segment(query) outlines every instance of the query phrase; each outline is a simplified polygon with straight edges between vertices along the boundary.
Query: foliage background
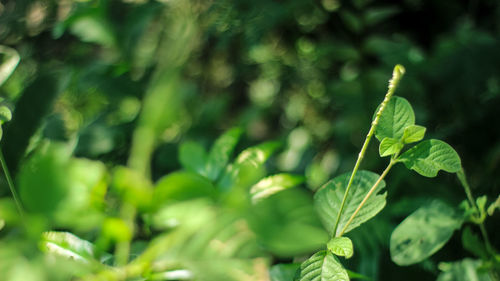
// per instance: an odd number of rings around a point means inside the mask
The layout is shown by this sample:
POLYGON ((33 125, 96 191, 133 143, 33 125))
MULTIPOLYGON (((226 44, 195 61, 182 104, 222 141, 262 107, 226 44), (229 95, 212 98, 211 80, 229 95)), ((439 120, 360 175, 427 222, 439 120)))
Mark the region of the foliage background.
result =
MULTIPOLYGON (((154 180, 181 167, 177 156, 180 143, 193 139, 208 148, 221 133, 235 125, 243 128, 244 136, 236 151, 263 141, 280 140, 284 146, 267 164, 269 172, 284 171, 307 175, 303 188, 315 189, 332 177, 352 169, 374 110, 383 97, 392 68, 398 62, 408 70, 397 93, 409 100, 415 109, 418 123, 426 126, 432 137, 443 139, 457 150, 469 175, 474 194, 495 198, 499 192, 500 154, 499 129, 500 83, 500 3, 494 0, 442 1, 407 0, 402 1, 338 0, 306 1, 225 0, 213 1, 135 1, 7 0, 0 2, 0 43, 18 51, 22 59, 18 67, 0 90, 14 110, 13 122, 5 126, 2 149, 15 177, 23 164, 36 149, 47 142, 61 141, 72 144, 74 156, 103 161, 106 166, 125 165, 130 155, 152 155, 150 173, 154 180), (149 124, 159 137, 151 148, 133 152, 134 128, 149 124), (150 117, 139 118, 141 103, 155 88, 159 91, 157 102, 163 106, 150 117)), ((387 206, 376 220, 355 233, 355 256, 350 267, 377 280, 430 280, 438 273, 437 262, 458 260, 467 255, 460 245, 459 234, 439 253, 424 263, 410 267, 397 267, 390 259, 388 249, 389 234, 400 221, 430 197, 439 197, 456 205, 465 197, 455 178, 442 174, 436 180, 419 177, 398 166, 387 179, 389 193, 387 206)), ((376 147, 372 145, 363 166, 379 172, 386 163, 377 157, 376 147)), ((0 196, 9 197, 7 185, 2 181, 0 196)), ((498 233, 499 224, 489 223, 489 233, 498 233)), ((292 261, 288 258, 274 257, 274 263, 292 261)))

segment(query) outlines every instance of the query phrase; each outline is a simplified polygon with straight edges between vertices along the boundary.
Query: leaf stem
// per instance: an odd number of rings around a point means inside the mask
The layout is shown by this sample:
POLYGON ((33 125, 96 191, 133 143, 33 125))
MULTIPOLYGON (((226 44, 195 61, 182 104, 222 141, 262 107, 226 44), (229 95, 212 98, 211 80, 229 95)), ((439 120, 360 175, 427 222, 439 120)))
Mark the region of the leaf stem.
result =
MULTIPOLYGON (((471 189, 468 183, 463 166, 459 172, 457 172, 457 176, 463 187, 469 202, 476 212, 478 214, 480 214, 480 211, 476 203, 472 194, 471 189)), ((494 252, 487 232, 485 226, 484 222, 480 222, 478 225, 479 227, 488 252, 492 253, 494 252)))
POLYGON ((394 68, 392 78, 389 82, 388 90, 379 108, 373 121, 372 121, 370 129, 365 139, 364 143, 360 152, 357 159, 356 163, 352 172, 342 200, 339 212, 337 216, 333 233, 336 233, 340 220, 343 211, 345 206, 346 200, 352 185, 355 176, 363 159, 366 152, 368 146, 378 124, 380 117, 389 101, 396 89, 399 82, 403 75, 405 71, 404 67, 400 65, 396 65, 394 68))
POLYGON ((394 164, 398 162, 391 160, 389 164, 383 172, 382 174, 373 185, 365 196, 362 201, 358 206, 345 225, 338 236, 341 237, 345 232, 350 223, 352 222, 361 209, 372 194, 377 188, 378 186, 382 181, 388 173, 394 164))
POLYGON ((7 181, 8 185, 13 197, 17 209, 22 220, 23 220, 24 214, 23 208, 20 200, 15 189, 15 187, 8 168, 4 158, 3 152, 0 149, 0 160, 2 168, 3 171, 7 181))

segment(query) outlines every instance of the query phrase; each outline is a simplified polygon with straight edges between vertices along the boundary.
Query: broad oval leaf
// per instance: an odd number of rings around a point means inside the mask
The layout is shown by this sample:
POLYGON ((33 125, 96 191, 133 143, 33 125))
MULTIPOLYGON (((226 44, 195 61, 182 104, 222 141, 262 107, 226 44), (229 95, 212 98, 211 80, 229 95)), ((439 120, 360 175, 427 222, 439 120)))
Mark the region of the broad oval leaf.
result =
MULTIPOLYGON (((345 190, 349 181, 350 173, 346 173, 338 176, 321 187, 314 197, 315 203, 315 207, 323 223, 330 235, 337 236, 345 226, 350 217, 364 198, 367 193, 377 180, 379 175, 369 171, 358 171, 355 177, 351 188, 350 193, 347 197, 344 208, 338 226, 336 233, 334 233, 335 222, 338 215, 345 190)), ((384 208, 386 203, 386 193, 380 193, 385 186, 385 182, 381 181, 377 188, 358 213, 354 220, 350 223, 345 232, 346 233, 372 218, 384 208)))
POLYGON ((416 145, 401 155, 399 159, 403 162, 408 169, 411 169, 423 176, 430 177, 435 177, 440 169, 448 172, 455 173, 461 170, 461 161, 456 151, 448 144, 440 140, 435 139, 431 139, 422 142, 416 145))
POLYGON ((271 195, 281 191, 295 186, 305 181, 303 176, 288 174, 282 173, 284 174, 278 174, 267 177, 261 180, 253 186, 250 190, 251 198, 254 203, 258 201, 271 195))
POLYGON ((460 227, 463 221, 455 212, 453 208, 438 200, 434 200, 429 204, 421 207, 405 219, 392 233, 390 241, 390 251, 392 260, 397 264, 402 266, 414 264, 422 261, 436 252, 450 239, 454 231, 460 227))
POLYGON ((216 189, 208 179, 192 172, 184 171, 177 171, 169 174, 161 178, 156 185, 153 194, 153 201, 156 207, 171 201, 180 201, 202 197, 213 198, 216 194, 216 189))
POLYGON ((204 148, 199 144, 192 141, 188 141, 181 144, 179 148, 179 160, 183 168, 197 173, 201 175, 204 175, 206 164, 207 158, 207 154, 204 148))
POLYGON ((294 281, 326 281, 330 280, 337 281, 348 281, 350 280, 347 272, 338 259, 332 253, 325 251, 319 251, 309 258, 309 259, 302 263, 298 271, 297 271, 294 281))
POLYGON ((63 232, 51 231, 49 232, 43 232, 40 246, 41 245, 42 250, 48 253, 51 253, 86 263, 89 263, 96 260, 95 249, 94 245, 87 241, 80 238, 73 234, 68 232, 63 232))
POLYGON ((241 129, 237 128, 233 128, 222 135, 216 140, 209 153, 206 166, 205 174, 208 178, 212 180, 216 180, 220 175, 223 170, 228 163, 232 153, 242 133, 241 129))
POLYGON ((347 258, 351 258, 353 254, 353 244, 351 240, 347 237, 334 237, 327 243, 327 247, 329 251, 338 256, 343 256, 347 258))
POLYGON ((419 141, 423 139, 425 135, 426 129, 425 127, 417 125, 410 125, 404 129, 403 138, 402 138, 404 143, 411 143, 419 141))
POLYGON ((386 106, 380 118, 377 126, 375 130, 375 134, 376 138, 380 141, 387 137, 396 139, 400 140, 403 136, 405 128, 415 123, 415 117, 414 112, 410 104, 406 99, 397 96, 393 96, 389 101, 386 106))
POLYGON ((399 152, 400 152, 403 147, 403 144, 398 140, 393 138, 385 137, 381 142, 379 148, 379 153, 381 157, 383 157, 395 154, 399 152))

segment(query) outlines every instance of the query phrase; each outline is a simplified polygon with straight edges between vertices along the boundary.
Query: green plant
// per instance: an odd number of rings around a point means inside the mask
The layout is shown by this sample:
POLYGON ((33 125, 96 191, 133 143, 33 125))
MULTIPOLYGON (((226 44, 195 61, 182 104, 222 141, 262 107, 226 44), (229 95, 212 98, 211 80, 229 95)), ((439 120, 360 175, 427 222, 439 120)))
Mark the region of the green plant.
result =
MULTIPOLYGON (((383 190, 385 186, 384 178, 395 164, 399 163, 425 177, 435 177, 440 169, 450 173, 456 173, 465 190, 468 200, 463 203, 465 211, 460 213, 445 203, 437 200, 423 206, 401 223, 393 232, 390 243, 391 257, 398 265, 409 265, 422 261, 440 249, 450 238, 455 230, 460 228, 464 222, 471 222, 478 225, 483 237, 482 241, 467 230, 464 234, 464 247, 482 258, 481 269, 472 273, 483 278, 491 277, 498 281, 499 256, 491 245, 483 223, 486 217, 485 207, 487 199, 483 196, 474 201, 458 155, 454 149, 443 141, 435 139, 423 140, 427 128, 415 124, 415 117, 412 107, 406 99, 392 95, 405 71, 402 66, 398 65, 394 68, 393 76, 389 83, 389 89, 383 101, 374 115, 372 123, 352 172, 338 176, 321 187, 314 196, 316 209, 331 237, 324 250, 318 252, 301 264, 295 276, 295 280, 349 280, 349 275, 341 263, 338 257, 350 258, 353 253, 353 243, 344 235, 371 219, 385 207, 387 192, 383 190), (358 171, 369 143, 373 135, 380 141, 379 152, 381 157, 390 156, 389 163, 381 175, 366 171, 358 171), (416 142, 420 142, 404 152, 404 146, 416 142), (489 274, 482 274, 486 270, 489 274)), ((445 272, 440 275, 439 280, 458 280, 460 270, 465 271, 467 266, 477 269, 477 262, 465 263, 441 266, 445 272)), ((494 202, 488 209, 494 210, 494 202)))

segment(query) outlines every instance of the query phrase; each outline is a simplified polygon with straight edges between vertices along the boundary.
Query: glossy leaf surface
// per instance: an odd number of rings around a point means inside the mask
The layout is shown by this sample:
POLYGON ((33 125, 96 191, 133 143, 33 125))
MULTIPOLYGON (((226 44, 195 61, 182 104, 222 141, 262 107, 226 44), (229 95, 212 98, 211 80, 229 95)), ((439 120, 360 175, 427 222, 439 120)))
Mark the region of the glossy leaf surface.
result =
POLYGON ((265 178, 261 180, 250 189, 251 198, 253 202, 256 202, 271 195, 286 189, 296 186, 304 181, 304 177, 296 175, 288 174, 277 174, 265 178))

